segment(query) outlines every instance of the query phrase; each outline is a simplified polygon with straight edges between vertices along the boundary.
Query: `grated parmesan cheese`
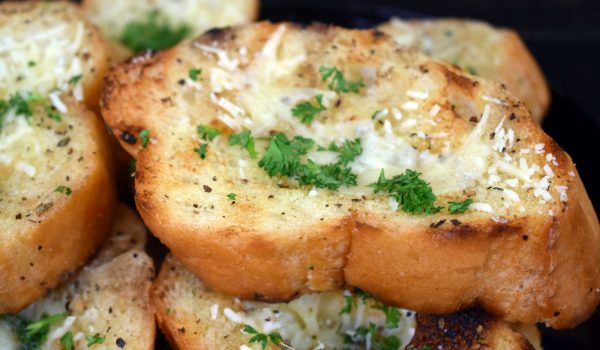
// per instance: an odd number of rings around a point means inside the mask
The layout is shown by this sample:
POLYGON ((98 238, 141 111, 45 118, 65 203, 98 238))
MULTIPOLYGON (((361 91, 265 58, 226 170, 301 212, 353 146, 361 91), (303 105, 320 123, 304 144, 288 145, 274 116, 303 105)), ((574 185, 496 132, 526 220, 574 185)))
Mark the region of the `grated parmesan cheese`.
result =
POLYGON ((421 100, 424 100, 428 98, 429 97, 429 93, 426 91, 420 91, 412 90, 408 90, 406 93, 407 96, 413 98, 421 100))

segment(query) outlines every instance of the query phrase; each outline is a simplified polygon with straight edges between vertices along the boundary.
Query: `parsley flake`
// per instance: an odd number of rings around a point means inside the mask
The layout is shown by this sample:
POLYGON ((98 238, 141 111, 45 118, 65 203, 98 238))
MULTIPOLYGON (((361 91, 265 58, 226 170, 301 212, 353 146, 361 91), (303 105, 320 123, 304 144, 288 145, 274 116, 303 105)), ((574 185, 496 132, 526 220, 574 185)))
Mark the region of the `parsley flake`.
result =
POLYGON ((205 159, 206 157, 208 144, 206 143, 204 143, 199 146, 199 147, 194 149, 194 153, 195 152, 199 155, 201 159, 205 159))
POLYGON ((101 336, 98 334, 94 335, 89 335, 85 337, 85 338, 87 342, 87 346, 89 347, 96 344, 100 344, 104 343, 105 339, 105 337, 101 336))
POLYGON ((374 308, 380 310, 385 314, 386 322, 386 326, 389 328, 398 328, 400 320, 400 312, 398 308, 388 306, 382 303, 377 302, 374 306, 374 308))
POLYGON ((149 142, 149 135, 150 131, 145 129, 142 129, 139 134, 139 138, 141 142, 142 148, 146 148, 149 142))
POLYGON ((326 188, 332 190, 336 190, 343 185, 357 185, 357 178, 356 174, 352 173, 352 169, 340 163, 324 164, 316 164, 313 160, 309 159, 306 164, 299 165, 297 169, 299 183, 301 186, 308 185, 312 185, 318 188, 326 188))
POLYGON ((227 197, 228 199, 233 201, 236 200, 236 194, 234 193, 231 193, 227 194, 227 197))
POLYGON ((36 62, 31 60, 29 61, 28 62, 28 67, 32 67, 36 66, 36 62))
POLYGON ((356 308, 356 301, 352 295, 344 295, 344 299, 345 303, 344 307, 341 309, 339 313, 340 315, 345 314, 350 314, 352 310, 353 304, 356 308))
POLYGON ((34 93, 30 93, 26 95, 16 94, 12 96, 7 100, 0 100, 0 130, 2 129, 5 116, 10 112, 8 111, 14 110, 16 116, 24 116, 29 124, 30 123, 29 119, 33 114, 32 104, 46 101, 46 98, 38 94, 34 93))
POLYGON ((359 93, 360 88, 364 87, 364 83, 362 78, 357 81, 352 81, 346 80, 342 72, 336 67, 320 66, 319 71, 322 81, 327 81, 330 77, 331 79, 328 84, 329 89, 334 91, 338 93, 342 92, 346 93, 350 92, 359 93))
POLYGON ((63 350, 74 350, 73 334, 71 331, 67 331, 60 339, 60 342, 63 347, 63 350))
POLYGON ((322 103, 323 95, 322 94, 314 96, 317 102, 317 106, 314 105, 309 101, 297 104, 291 111, 293 116, 300 118, 301 122, 306 124, 310 124, 313 120, 316 114, 327 109, 322 103))
POLYGON ((448 203, 448 209, 451 214, 460 214, 466 212, 466 211, 473 202, 473 201, 470 197, 462 202, 458 202, 450 201, 448 203))
POLYGON ((285 134, 279 133, 272 136, 265 155, 259 161, 258 165, 264 169, 270 177, 277 175, 291 176, 295 175, 300 163, 300 156, 306 154, 314 144, 313 140, 297 136, 290 141, 285 134))
POLYGON ((127 23, 122 33, 120 40, 123 44, 136 53, 149 49, 154 50, 159 50, 171 47, 175 45, 187 36, 190 32, 190 27, 187 25, 181 25, 175 28, 170 27, 167 21, 159 21, 159 15, 158 11, 151 11, 145 21, 134 21, 127 23))
POLYGON ((80 74, 81 75, 76 75, 72 77, 68 80, 68 84, 71 85, 75 85, 82 79, 82 75, 80 74))
POLYGON ((211 141, 215 138, 221 133, 218 129, 214 128, 204 125, 201 124, 197 126, 197 131, 200 136, 201 139, 205 141, 211 141))
POLYGON ((257 154, 255 148, 255 140, 250 131, 246 130, 238 133, 230 135, 228 142, 229 142, 229 145, 240 145, 240 147, 247 150, 249 154, 252 159, 257 159, 257 154))
POLYGON ((36 350, 41 348, 41 347, 46 341, 52 324, 63 320, 67 316, 63 313, 50 316, 46 314, 42 315, 39 321, 31 322, 18 315, 4 315, 0 316, 0 320, 3 320, 9 324, 14 330, 22 349, 27 350, 36 350))
POLYGON ((443 207, 435 207, 436 196, 433 193, 431 186, 426 182, 418 177, 422 174, 408 168, 404 174, 397 175, 390 179, 386 179, 382 168, 378 181, 370 185, 374 190, 375 193, 382 191, 388 192, 398 203, 403 211, 412 214, 418 214, 425 213, 429 215, 439 212, 443 207))
POLYGON ((202 72, 202 69, 197 69, 193 68, 189 70, 188 73, 189 78, 193 81, 198 81, 199 76, 202 72))
POLYGON ((62 193, 68 196, 72 194, 72 192, 71 188, 68 187, 63 185, 59 185, 54 191, 55 192, 62 193))
POLYGON ((48 117, 58 122, 61 122, 62 119, 60 114, 54 107, 50 106, 49 106, 45 108, 45 110, 48 115, 48 117))
POLYGON ((248 325, 244 325, 246 326, 242 329, 243 332, 248 334, 253 335, 249 340, 250 345, 255 342, 261 345, 262 349, 266 349, 269 339, 275 346, 279 345, 282 341, 281 335, 277 332, 272 332, 268 334, 260 333, 254 328, 248 325))

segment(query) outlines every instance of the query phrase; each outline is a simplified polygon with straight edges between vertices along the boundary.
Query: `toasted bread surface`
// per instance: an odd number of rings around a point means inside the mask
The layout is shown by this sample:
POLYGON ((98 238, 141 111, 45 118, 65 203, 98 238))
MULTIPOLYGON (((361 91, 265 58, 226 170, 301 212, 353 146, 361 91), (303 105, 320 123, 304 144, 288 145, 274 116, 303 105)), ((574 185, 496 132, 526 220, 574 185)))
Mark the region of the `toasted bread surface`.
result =
MULTIPOLYGON (((342 348, 343 342, 341 334, 350 334, 358 328, 373 323, 387 335, 399 336, 400 348, 428 346, 436 350, 440 344, 446 349, 467 349, 479 345, 481 349, 534 349, 533 344, 539 350, 539 334, 534 326, 528 326, 534 336, 529 340, 519 333, 511 329, 509 324, 491 317, 478 309, 465 311, 447 316, 417 315, 415 320, 412 312, 400 309, 398 327, 386 328, 382 311, 373 307, 375 301, 339 291, 305 295, 289 303, 269 303, 241 301, 212 291, 170 254, 166 259, 152 288, 152 299, 159 325, 173 346, 178 349, 239 349, 243 346, 258 350, 256 345, 248 341, 253 335, 242 331, 245 325, 250 325, 261 333, 278 332, 293 350, 315 349, 321 343, 324 349, 342 348), (347 313, 340 313, 348 305, 347 300, 354 302, 347 313)), ((266 349, 279 349, 270 341, 266 349)), ((345 344, 351 348, 361 347, 358 340, 355 345, 345 344)))
POLYGON ((5 99, 18 92, 27 91, 46 95, 53 91, 72 94, 76 100, 83 101, 92 109, 97 108, 102 78, 106 73, 108 66, 108 47, 98 31, 85 17, 75 4, 64 1, 45 2, 39 1, 7 1, 0 4, 0 68, 0 99, 5 99))
MULTIPOLYGON (((144 251, 146 236, 145 228, 134 212, 123 204, 119 204, 111 234, 94 259, 80 271, 71 276, 67 281, 16 316, 35 321, 45 313, 49 315, 64 313, 65 317, 62 321, 52 324, 46 342, 42 344, 44 349, 65 349, 60 340, 66 332, 71 332, 75 349, 88 349, 86 336, 96 336, 102 342, 92 346, 96 349, 130 349, 149 350, 154 348, 155 322, 149 298, 150 286, 154 276, 153 263, 144 251)), ((0 320, 0 342, 4 349, 19 349, 19 342, 9 323, 0 320)))
POLYGON ((192 0, 173 1, 163 0, 140 1, 136 0, 84 0, 82 4, 84 10, 93 23, 97 25, 107 37, 114 41, 121 41, 125 30, 128 25, 135 22, 142 23, 148 21, 149 16, 156 14, 157 23, 167 25, 175 32, 181 28, 185 28, 185 36, 195 36, 211 28, 247 23, 256 19, 258 15, 259 0, 232 0, 226 1, 192 0))
POLYGON ((410 20, 406 21, 395 18, 381 25, 377 28, 392 36, 399 44, 417 48, 427 55, 459 66, 467 72, 484 78, 502 83, 518 98, 522 100, 531 111, 534 118, 540 123, 547 112, 550 104, 550 93, 548 85, 537 63, 517 33, 512 30, 501 28, 495 28, 484 22, 474 20, 456 19, 410 20))
MULTIPOLYGON (((316 25, 302 28, 289 24, 262 23, 214 31, 159 54, 138 56, 111 71, 106 80, 102 102, 102 114, 123 146, 137 158, 136 183, 136 204, 147 226, 167 245, 182 263, 217 291, 246 298, 285 300, 304 292, 333 290, 347 283, 369 292, 389 304, 426 313, 449 313, 476 304, 509 321, 529 323, 544 322, 557 328, 574 326, 592 313, 600 298, 600 229, 598 220, 570 157, 536 125, 525 106, 499 85, 466 74, 456 68, 401 47, 381 32, 352 30, 316 25), (296 177, 270 176, 257 163, 276 133, 312 138, 317 145, 342 144, 345 140, 362 139, 362 153, 348 165, 356 176, 356 186, 341 186, 337 191, 300 185, 296 177), (372 191, 382 169, 388 177, 413 169, 431 186, 437 205, 447 207, 450 201, 473 200, 465 214, 450 214, 446 208, 430 215, 407 215, 393 197, 372 191), (365 84, 357 93, 331 91, 332 83, 318 73, 324 67, 338 67, 344 79, 365 84), (291 114, 300 102, 314 101, 317 95, 324 110, 308 126, 291 114), (259 157, 253 160, 245 149, 228 143, 228 135, 248 129, 253 135, 259 157), (210 141, 196 131, 199 125, 216 127, 222 134, 210 141), (202 74, 196 82, 189 77, 189 70, 202 68, 202 74)), ((321 162, 333 154, 312 149, 305 157, 321 162)))
POLYGON ((16 312, 28 305, 58 283, 62 275, 82 265, 97 248, 109 232, 115 198, 115 194, 108 154, 108 137, 103 123, 92 113, 72 98, 62 97, 62 101, 67 112, 59 113, 60 121, 50 118, 47 111, 51 104, 49 100, 31 103, 32 116, 17 115, 13 107, 7 112, 0 135, 0 312, 16 312))

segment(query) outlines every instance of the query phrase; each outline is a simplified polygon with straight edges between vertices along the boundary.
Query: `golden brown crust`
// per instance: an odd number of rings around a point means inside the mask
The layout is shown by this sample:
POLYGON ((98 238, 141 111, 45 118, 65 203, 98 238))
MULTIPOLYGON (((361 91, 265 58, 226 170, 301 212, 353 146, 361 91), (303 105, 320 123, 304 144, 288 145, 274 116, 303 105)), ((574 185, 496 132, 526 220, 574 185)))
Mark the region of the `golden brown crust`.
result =
POLYGON ((446 18, 431 20, 407 20, 393 19, 380 25, 378 29, 396 38, 400 44, 418 48, 427 55, 459 66, 486 79, 502 83, 529 107, 533 116, 540 123, 548 111, 550 103, 550 90, 543 74, 538 64, 518 34, 512 30, 501 28, 496 28, 486 23, 473 20, 446 18))
MULTIPOLYGON (((509 321, 544 322, 556 328, 572 327, 588 317, 600 299, 600 230, 597 218, 577 175, 570 159, 533 121, 523 105, 498 86, 468 75, 453 67, 398 49, 390 49, 388 37, 372 31, 343 31, 334 27, 316 26, 300 29, 289 24, 290 32, 314 36, 315 43, 338 40, 355 50, 344 59, 371 62, 388 53, 398 62, 404 60, 422 74, 443 82, 441 103, 450 110, 448 125, 435 124, 441 129, 454 132, 457 139, 468 132, 473 115, 469 109, 477 98, 494 96, 503 101, 496 106, 502 112, 491 121, 490 140, 495 126, 502 121, 519 133, 525 146, 541 143, 556 159, 554 183, 568 186, 569 201, 565 204, 556 200, 544 207, 530 201, 529 205, 545 211, 510 215, 510 220, 472 213, 463 217, 440 213, 433 216, 409 216, 387 211, 365 209, 372 201, 341 196, 306 198, 306 192, 280 188, 257 177, 245 182, 229 176, 220 163, 201 163, 185 137, 170 137, 177 132, 188 132, 193 126, 181 131, 166 117, 190 111, 178 100, 182 94, 174 86, 186 74, 185 65, 178 69, 177 59, 187 59, 192 41, 153 56, 139 56, 112 70, 107 78, 102 101, 103 115, 126 149, 137 158, 136 187, 136 204, 147 225, 185 265, 216 290, 243 297, 279 300, 293 298, 298 292, 332 290, 345 282, 368 291, 390 304, 423 312, 447 313, 478 304, 509 321), (142 129, 151 129, 151 141, 144 149, 136 137, 142 129), (238 192, 239 199, 233 204, 224 197, 229 192, 238 192), (357 48, 381 48, 373 57, 357 48), (572 252, 581 252, 585 259, 578 259, 572 252)), ((208 44, 218 42, 226 48, 244 45, 249 51, 261 48, 279 25, 260 23, 250 26, 209 32, 193 42, 208 44)), ((194 67, 214 63, 199 54, 194 59, 194 67)), ((195 105, 193 112, 207 105, 195 105)))
POLYGON ((0 313, 17 312, 41 296, 48 290, 56 286, 64 274, 84 264, 107 235, 111 225, 112 213, 116 197, 109 162, 107 135, 103 124, 94 114, 72 103, 70 108, 75 110, 94 143, 93 147, 84 151, 82 166, 87 167, 81 178, 73 178, 71 186, 73 193, 54 202, 43 214, 34 217, 34 221, 19 224, 19 231, 10 239, 3 240, 0 245, 0 313))

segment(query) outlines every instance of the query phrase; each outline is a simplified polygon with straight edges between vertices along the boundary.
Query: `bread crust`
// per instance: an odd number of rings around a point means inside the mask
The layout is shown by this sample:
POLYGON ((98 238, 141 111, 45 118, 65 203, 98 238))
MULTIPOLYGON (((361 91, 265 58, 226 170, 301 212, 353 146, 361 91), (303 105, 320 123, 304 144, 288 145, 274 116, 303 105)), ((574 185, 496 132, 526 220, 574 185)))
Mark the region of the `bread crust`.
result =
POLYGON ((52 206, 32 222, 20 222, 11 237, 5 237, 0 243, 0 308, 0 313, 13 313, 19 311, 35 300, 43 296, 45 292, 57 285, 64 274, 77 268, 84 264, 108 234, 111 224, 113 208, 116 198, 111 170, 107 135, 103 123, 91 112, 76 104, 69 104, 70 109, 74 110, 95 143, 90 149, 84 151, 85 159, 81 164, 87 168, 84 178, 71 179, 78 182, 71 185, 73 190, 72 194, 54 201, 52 206))
MULTIPOLYGON (((172 251, 182 263, 217 291, 246 298, 269 300, 289 300, 299 293, 330 290, 347 283, 368 291, 387 303, 420 312, 447 313, 479 304, 496 315, 510 321, 531 323, 542 322, 556 328, 573 327, 591 314, 600 299, 600 230, 597 217, 570 158, 531 119, 526 109, 501 87, 467 75, 456 68, 399 50, 413 59, 424 73, 445 77, 447 95, 457 94, 471 100, 482 94, 491 94, 506 102, 499 107, 525 136, 528 145, 540 143, 557 158, 556 179, 568 187, 569 199, 566 204, 556 201, 546 207, 552 214, 518 215, 505 222, 498 218, 475 215, 466 217, 439 214, 429 217, 393 216, 364 208, 361 200, 335 199, 320 201, 309 207, 295 206, 292 212, 283 207, 280 215, 264 197, 275 193, 274 203, 308 201, 304 195, 290 190, 284 193, 270 185, 252 187, 250 198, 260 198, 260 207, 211 198, 221 185, 246 194, 244 187, 254 185, 232 180, 208 166, 196 166, 197 155, 191 152, 180 155, 165 154, 164 149, 180 147, 180 139, 171 138, 161 128, 170 128, 164 116, 172 114, 175 95, 168 95, 177 79, 171 69, 192 43, 188 42, 154 56, 139 56, 112 70, 106 80, 102 103, 103 115, 125 148, 137 158, 136 185, 136 204, 146 224, 172 251), (169 175, 172 169, 186 169, 190 174, 203 173, 194 185, 200 188, 192 195, 207 199, 204 203, 185 193, 175 201, 170 197, 179 183, 169 175), (137 135, 141 129, 153 129, 150 145, 143 149, 138 140, 128 143, 124 134, 137 135), (213 217, 209 203, 223 208, 213 217), (190 200, 189 210, 178 204, 190 200), (277 223, 267 227, 265 221, 277 223), (449 219, 461 219, 452 224, 449 219)), ((206 33, 195 42, 221 42, 227 45, 250 33, 258 37, 249 47, 262 45, 279 25, 260 23, 255 25, 206 33)), ((358 47, 387 46, 389 38, 375 31, 348 31, 319 25, 301 29, 289 25, 292 29, 315 35, 344 35, 358 47)))
POLYGON ((550 105, 550 90, 545 78, 537 62, 517 32, 504 28, 496 28, 484 22, 473 20, 453 18, 442 18, 430 20, 407 20, 393 19, 376 27, 401 41, 406 40, 405 45, 417 47, 426 54, 439 59, 447 59, 449 63, 457 64, 464 68, 470 69, 476 74, 486 79, 502 83, 529 107, 533 116, 540 123, 547 113, 550 105), (451 45, 463 49, 457 51, 462 58, 458 63, 456 57, 449 57, 445 52, 439 52, 442 48, 451 45), (431 48, 425 46, 425 41, 421 36, 428 37, 431 48))

